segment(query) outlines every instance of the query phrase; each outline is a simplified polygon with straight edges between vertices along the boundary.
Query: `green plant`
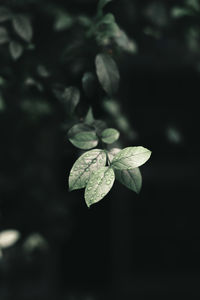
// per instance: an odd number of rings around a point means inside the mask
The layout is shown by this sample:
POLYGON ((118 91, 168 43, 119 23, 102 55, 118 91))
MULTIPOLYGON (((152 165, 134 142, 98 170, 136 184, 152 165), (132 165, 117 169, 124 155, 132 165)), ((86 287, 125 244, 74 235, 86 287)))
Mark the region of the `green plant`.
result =
POLYGON ((119 138, 119 131, 113 128, 104 128, 104 123, 99 120, 94 119, 91 108, 90 108, 83 122, 76 124, 69 130, 68 135, 70 142, 79 149, 87 150, 91 150, 84 153, 76 160, 70 172, 69 179, 69 191, 85 188, 85 200, 88 207, 104 198, 105 195, 109 192, 113 185, 115 178, 130 189, 137 193, 141 190, 142 179, 140 171, 138 167, 144 164, 150 157, 151 151, 141 146, 133 147, 127 147, 123 149, 115 148, 107 149, 107 145, 112 144, 119 138), (98 145, 101 144, 101 148, 99 149, 92 149, 98 145))
MULTIPOLYGON (((150 157, 151 151, 141 146, 133 147, 127 147, 123 149, 106 147, 117 141, 120 135, 119 131, 113 128, 107 128, 106 124, 101 120, 95 120, 93 115, 92 108, 89 108, 84 120, 73 125, 68 132, 68 140, 76 147, 83 150, 91 150, 84 153, 77 159, 72 168, 69 175, 69 191, 85 188, 85 200, 88 207, 104 198, 105 195, 109 192, 113 185, 115 178, 127 187, 139 194, 142 183, 142 179, 140 171, 138 167, 144 164, 150 157), (101 148, 93 149, 99 144, 101 148)), ((96 54, 95 59, 96 76, 102 88, 109 98, 116 94, 119 85, 120 75, 116 62, 112 57, 113 50, 117 45, 117 49, 122 49, 131 52, 135 51, 134 44, 118 26, 113 15, 109 14, 103 15, 103 7, 112 0, 100 0, 98 6, 96 16, 89 26, 86 36, 90 38, 94 37, 98 47, 103 47, 104 51, 96 54), (108 45, 109 51, 106 50, 108 45)), ((70 113, 74 112, 79 102, 80 94, 76 88, 70 87, 65 90, 64 97, 67 102, 70 113)), ((82 79, 82 84, 86 94, 89 93, 94 76, 92 73, 86 72, 82 79)))

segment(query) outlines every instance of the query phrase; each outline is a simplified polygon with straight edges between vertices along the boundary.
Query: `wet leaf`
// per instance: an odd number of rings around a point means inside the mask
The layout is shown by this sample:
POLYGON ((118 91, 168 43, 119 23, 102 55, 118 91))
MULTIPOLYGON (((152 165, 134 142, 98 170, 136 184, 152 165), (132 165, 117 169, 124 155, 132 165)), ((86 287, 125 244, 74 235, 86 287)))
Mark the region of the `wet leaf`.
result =
POLYGON ((107 193, 109 192, 113 185, 115 179, 115 175, 113 169, 109 167, 103 167, 98 170, 92 174, 87 184, 85 191, 85 200, 88 207, 104 198, 107 193))
POLYGON ((5 248, 9 247, 13 245, 17 242, 20 237, 20 235, 19 231, 15 230, 8 229, 10 230, 5 230, 0 232, 0 248, 5 248))
POLYGON ((116 155, 113 159, 111 165, 116 169, 121 169, 119 170, 128 169, 132 169, 138 167, 142 165, 149 159, 151 155, 151 151, 141 146, 138 146, 134 147, 129 147, 125 148, 118 153, 116 155))
POLYGON ((83 154, 77 159, 72 168, 70 172, 69 179, 69 189, 70 191, 83 188, 85 187, 92 173, 93 172, 106 165, 106 154, 104 150, 98 149, 93 149, 95 150, 88 151, 83 154))

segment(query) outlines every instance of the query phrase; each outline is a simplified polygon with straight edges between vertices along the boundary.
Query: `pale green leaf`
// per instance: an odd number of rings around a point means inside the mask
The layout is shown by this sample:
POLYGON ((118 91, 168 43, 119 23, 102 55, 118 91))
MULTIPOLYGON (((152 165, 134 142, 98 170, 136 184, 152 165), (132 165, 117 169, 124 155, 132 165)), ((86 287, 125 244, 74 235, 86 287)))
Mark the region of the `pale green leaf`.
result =
POLYGON ((111 144, 115 142, 117 140, 118 140, 120 134, 119 133, 116 129, 112 128, 108 128, 104 130, 101 135, 101 138, 104 143, 111 144))
POLYGON ((72 138, 73 137, 77 134, 83 132, 90 132, 94 130, 94 128, 84 123, 78 123, 74 125, 73 124, 72 128, 69 129, 68 134, 68 138, 72 138))
POLYGON ((11 18, 11 14, 10 10, 3 6, 0 6, 0 22, 3 22, 9 20, 11 18))
POLYGON ((11 55, 14 60, 16 60, 22 55, 23 51, 23 47, 19 42, 15 41, 11 41, 9 44, 9 50, 11 55))
POLYGON ((128 169, 132 169, 138 167, 142 165, 149 159, 151 155, 151 151, 141 146, 138 146, 134 147, 129 147, 125 148, 118 153, 116 155, 113 159, 111 165, 116 169, 121 169, 119 170, 128 169))
POLYGON ((99 201, 109 192, 113 185, 115 179, 115 175, 113 169, 109 167, 102 167, 92 174, 87 184, 85 191, 85 200, 88 207, 89 207, 93 204, 99 201))
POLYGON ((91 131, 91 132, 84 131, 82 132, 76 134, 76 135, 69 139, 72 144, 78 148, 85 150, 87 150, 96 147, 98 143, 98 138, 95 132, 91 131))
POLYGON ((20 237, 20 235, 19 231, 11 229, 7 230, 5 230, 0 232, 0 248, 7 248, 13 245, 17 242, 20 237))
POLYGON ((109 55, 105 54, 98 54, 96 57, 95 61, 97 77, 103 88, 109 95, 112 95, 116 93, 118 89, 119 82, 120 76, 118 69, 118 68, 115 62, 109 55))
POLYGON ((137 193, 139 193, 141 189, 142 185, 142 178, 141 173, 138 167, 133 169, 121 170, 115 170, 115 175, 117 180, 128 188, 132 190, 137 193))
POLYGON ((13 21, 13 27, 17 34, 23 39, 28 42, 30 42, 32 38, 33 33, 32 28, 32 26, 28 17, 24 15, 15 15, 13 18, 12 23, 13 21))
POLYGON ((8 42, 9 41, 9 37, 8 32, 6 28, 0 26, 0 45, 8 42))
POLYGON ((94 122, 94 118, 92 110, 92 108, 90 107, 85 117, 84 122, 89 125, 92 125, 94 122))
POLYGON ((70 172, 69 179, 69 189, 70 191, 83 188, 85 187, 92 173, 93 172, 106 165, 106 154, 104 150, 98 149, 94 149, 89 151, 88 151, 83 154, 77 159, 72 168, 70 172))

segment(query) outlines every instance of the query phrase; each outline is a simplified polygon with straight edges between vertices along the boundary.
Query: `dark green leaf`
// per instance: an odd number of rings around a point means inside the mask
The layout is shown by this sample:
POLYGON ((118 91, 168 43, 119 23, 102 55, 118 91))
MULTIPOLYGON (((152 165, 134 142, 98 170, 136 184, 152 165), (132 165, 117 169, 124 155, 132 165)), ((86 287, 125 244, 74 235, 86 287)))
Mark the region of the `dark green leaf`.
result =
POLYGON ((113 185, 115 179, 115 175, 113 169, 109 167, 102 167, 92 174, 87 184, 85 191, 85 200, 88 207, 89 207, 93 204, 99 201, 109 192, 113 185))
POLYGON ((32 28, 32 26, 28 17, 24 15, 15 15, 12 21, 13 21, 13 27, 18 35, 23 39, 28 42, 30 42, 32 38, 33 33, 32 28))
POLYGON ((99 0, 98 7, 97 8, 98 14, 101 14, 103 9, 108 3, 112 1, 113 0, 99 0))
POLYGON ((117 66, 115 62, 109 55, 105 54, 98 54, 96 57, 95 61, 96 67, 96 71, 99 81, 101 84, 104 90, 110 95, 112 95, 117 92, 119 83, 120 76, 119 73, 117 66))
POLYGON ((104 130, 101 135, 101 138, 104 143, 111 144, 115 142, 117 140, 118 140, 120 134, 119 133, 116 129, 112 128, 108 128, 104 130))
POLYGON ((141 189, 142 185, 142 177, 139 168, 133 168, 135 169, 125 170, 115 170, 115 175, 117 180, 128 188, 136 192, 137 193, 139 193, 141 189))
POLYGON ((23 47, 19 42, 15 41, 11 41, 9 44, 9 50, 11 55, 14 60, 16 60, 22 55, 23 51, 23 47))
POLYGON ((9 40, 9 36, 6 28, 2 27, 0 27, 0 45, 8 42, 9 40))
POLYGON ((65 88, 64 92, 62 94, 62 99, 66 106, 67 111, 71 114, 73 113, 80 100, 80 92, 78 88, 71 86, 72 87, 65 88))
POLYGON ((0 6, 0 22, 3 22, 9 20, 11 18, 11 14, 10 10, 3 6, 0 6))
POLYGON ((90 98, 93 96, 95 90, 96 82, 94 74, 91 72, 85 72, 82 78, 82 83, 83 89, 87 97, 90 98))
POLYGON ((90 149, 96 147, 98 143, 98 139, 95 132, 89 132, 85 131, 87 132, 81 132, 76 134, 76 135, 69 139, 72 144, 78 148, 85 150, 90 149))
POLYGON ((90 107, 85 117, 84 122, 89 125, 92 125, 94 122, 94 118, 92 110, 92 108, 90 107))
POLYGON ((118 153, 116 155, 113 159, 111 164, 114 168, 122 170, 125 169, 132 169, 138 167, 142 165, 149 159, 151 155, 151 151, 141 146, 136 146, 138 147, 129 147, 125 148, 118 153))
POLYGON ((93 172, 106 165, 106 154, 103 150, 99 149, 96 149, 86 152, 79 157, 74 164, 70 172, 69 179, 69 189, 70 191, 83 188, 85 187, 92 173, 93 172))

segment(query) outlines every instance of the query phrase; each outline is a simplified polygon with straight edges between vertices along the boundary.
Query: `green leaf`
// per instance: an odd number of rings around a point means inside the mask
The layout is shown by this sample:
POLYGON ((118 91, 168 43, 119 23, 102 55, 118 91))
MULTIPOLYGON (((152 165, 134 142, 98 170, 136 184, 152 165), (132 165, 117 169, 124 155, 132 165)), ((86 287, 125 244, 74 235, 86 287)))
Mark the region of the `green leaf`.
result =
POLYGON ((95 59, 96 69, 97 76, 104 90, 110 95, 112 95, 117 92, 119 83, 120 76, 119 73, 117 66, 115 62, 109 55, 105 54, 98 54, 95 59))
POLYGON ((8 42, 9 41, 9 37, 8 32, 6 28, 0 26, 0 45, 8 42))
POLYGON ((9 44, 9 50, 11 55, 14 60, 16 60, 22 55, 23 51, 23 47, 19 42, 15 41, 11 41, 9 44))
POLYGON ((28 42, 30 42, 32 38, 33 33, 32 28, 32 26, 28 17, 24 15, 15 15, 12 21, 13 23, 13 27, 17 34, 23 39, 28 42))
POLYGON ((109 167, 102 167, 92 174, 87 184, 85 191, 85 200, 88 207, 89 207, 93 204, 99 201, 109 192, 113 185, 115 179, 115 175, 113 169, 109 167))
POLYGON ((93 96, 95 90, 96 82, 94 74, 91 72, 85 72, 82 78, 82 83, 83 89, 87 97, 90 98, 93 96))
POLYGON ((120 134, 119 133, 116 129, 112 128, 108 128, 104 130, 101 135, 101 138, 104 143, 111 144, 115 142, 117 140, 118 140, 120 134))
POLYGON ((92 108, 90 107, 85 117, 84 122, 89 125, 92 125, 94 122, 95 121, 94 118, 92 110, 92 108))
POLYGON ((93 172, 106 165, 106 154, 104 150, 98 149, 94 149, 89 151, 88 151, 83 154, 77 159, 72 168, 70 172, 69 179, 69 189, 70 191, 83 188, 85 187, 92 173, 93 172))
POLYGON ((11 18, 11 14, 10 10, 3 6, 0 6, 0 22, 3 22, 9 20, 11 18))
POLYGON ((78 148, 85 150, 90 149, 96 147, 98 143, 98 139, 95 132, 91 131, 91 132, 84 131, 82 132, 76 134, 76 135, 69 139, 72 144, 78 148))
POLYGON ((67 88, 65 88, 64 93, 63 91, 61 98, 62 96, 62 101, 66 104, 66 108, 69 112, 71 115, 74 111, 80 100, 80 92, 78 88, 71 86, 67 88))
POLYGON ((125 32, 119 28, 118 29, 116 33, 115 31, 114 37, 113 35, 114 40, 118 47, 119 47, 123 50, 129 53, 136 53, 137 51, 137 46, 135 42, 129 38, 125 32))
POLYGON ((78 123, 76 124, 69 129, 68 134, 68 138, 72 138, 77 134, 83 132, 90 132, 94 130, 94 128, 84 123, 78 123))
POLYGON ((129 147, 125 148, 118 153, 116 155, 113 159, 111 165, 116 169, 121 169, 119 170, 128 169, 132 169, 138 167, 142 165, 149 159, 151 155, 151 151, 141 146, 136 146, 138 147, 129 147))
POLYGON ((128 188, 132 190, 137 193, 139 193, 141 189, 142 185, 142 178, 141 173, 138 167, 133 169, 127 170, 115 170, 115 175, 117 180, 128 188))

